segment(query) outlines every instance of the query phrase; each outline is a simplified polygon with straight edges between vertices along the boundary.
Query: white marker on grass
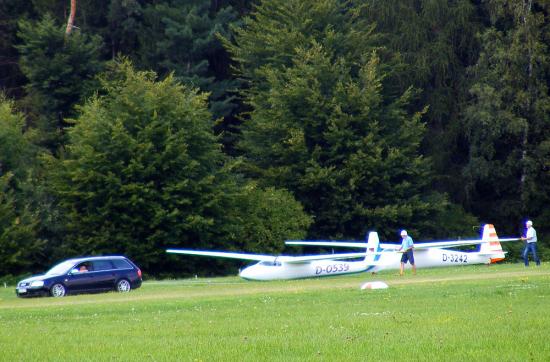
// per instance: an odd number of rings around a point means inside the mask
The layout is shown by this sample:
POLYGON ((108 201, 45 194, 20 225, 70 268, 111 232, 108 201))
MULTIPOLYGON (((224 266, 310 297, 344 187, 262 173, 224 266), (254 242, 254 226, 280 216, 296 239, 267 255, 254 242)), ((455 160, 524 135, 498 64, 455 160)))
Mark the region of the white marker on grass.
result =
POLYGON ((370 289, 387 289, 388 287, 389 286, 385 283, 381 281, 375 281, 373 282, 369 282, 365 283, 361 286, 361 290, 370 289))

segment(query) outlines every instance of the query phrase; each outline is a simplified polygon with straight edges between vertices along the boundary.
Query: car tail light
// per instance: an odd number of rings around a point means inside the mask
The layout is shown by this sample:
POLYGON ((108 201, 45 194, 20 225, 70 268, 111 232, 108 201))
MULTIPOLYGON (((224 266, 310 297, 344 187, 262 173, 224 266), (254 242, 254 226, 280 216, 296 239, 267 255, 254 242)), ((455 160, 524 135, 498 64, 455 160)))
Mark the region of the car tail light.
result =
POLYGON ((141 278, 142 278, 142 273, 140 269, 138 267, 137 271, 138 277, 141 278))

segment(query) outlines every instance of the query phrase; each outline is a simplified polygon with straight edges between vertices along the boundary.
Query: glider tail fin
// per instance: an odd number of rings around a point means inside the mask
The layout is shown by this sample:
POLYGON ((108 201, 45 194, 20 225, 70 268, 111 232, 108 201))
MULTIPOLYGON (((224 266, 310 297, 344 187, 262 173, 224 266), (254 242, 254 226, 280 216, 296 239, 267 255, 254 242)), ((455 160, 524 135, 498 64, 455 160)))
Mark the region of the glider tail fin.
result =
POLYGON ((367 248, 366 252, 367 254, 364 260, 364 261, 368 263, 372 263, 377 262, 380 258, 381 246, 380 248, 378 233, 373 231, 374 232, 369 232, 367 240, 367 248))
POLYGON ((495 229, 494 225, 490 224, 486 224, 483 229, 482 241, 483 241, 480 247, 480 254, 486 254, 489 258, 488 263, 495 263, 499 261, 504 260, 505 254, 503 250, 495 229))

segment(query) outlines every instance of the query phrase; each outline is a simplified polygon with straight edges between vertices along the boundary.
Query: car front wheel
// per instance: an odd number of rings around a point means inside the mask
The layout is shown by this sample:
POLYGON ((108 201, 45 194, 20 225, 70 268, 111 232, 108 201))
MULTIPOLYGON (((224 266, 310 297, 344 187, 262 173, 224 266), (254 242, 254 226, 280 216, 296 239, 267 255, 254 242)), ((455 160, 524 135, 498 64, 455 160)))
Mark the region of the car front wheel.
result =
POLYGON ((52 297, 62 297, 66 295, 66 289, 63 284, 57 283, 53 285, 50 290, 50 293, 52 297))
POLYGON ((131 289, 131 285, 129 281, 125 279, 122 279, 118 281, 116 285, 116 290, 119 292, 129 292, 131 289))

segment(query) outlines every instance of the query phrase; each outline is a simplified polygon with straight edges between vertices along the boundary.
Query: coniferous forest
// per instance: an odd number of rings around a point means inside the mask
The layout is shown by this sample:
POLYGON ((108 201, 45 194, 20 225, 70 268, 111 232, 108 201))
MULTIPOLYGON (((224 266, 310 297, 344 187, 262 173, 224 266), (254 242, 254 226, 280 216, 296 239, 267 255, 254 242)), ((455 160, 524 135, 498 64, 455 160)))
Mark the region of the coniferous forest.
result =
MULTIPOLYGON (((167 246, 267 253, 283 253, 285 238, 362 239, 368 230, 377 230, 383 240, 399 241, 398 231, 405 227, 415 240, 469 238, 478 234, 482 223, 493 223, 501 236, 520 236, 526 219, 534 220, 544 261, 550 241, 550 21, 550 1, 544 0, 93 0, 0 0, 0 278, 40 271, 62 259, 81 255, 124 254, 134 260, 147 274, 158 277, 187 275, 201 269, 206 274, 225 274, 235 263, 166 255, 167 246)), ((522 244, 505 245, 510 259, 518 259, 522 244)))

